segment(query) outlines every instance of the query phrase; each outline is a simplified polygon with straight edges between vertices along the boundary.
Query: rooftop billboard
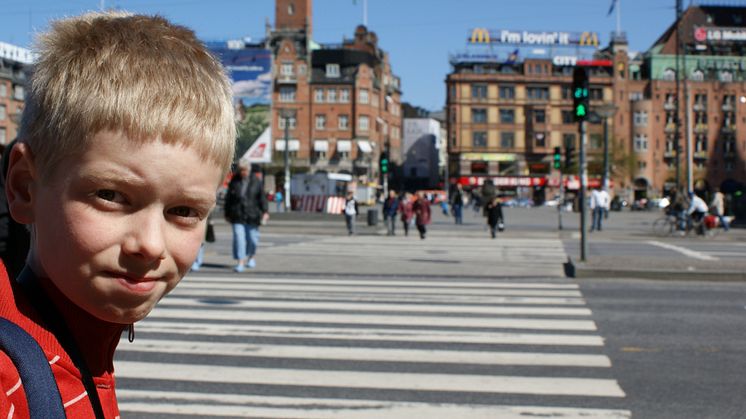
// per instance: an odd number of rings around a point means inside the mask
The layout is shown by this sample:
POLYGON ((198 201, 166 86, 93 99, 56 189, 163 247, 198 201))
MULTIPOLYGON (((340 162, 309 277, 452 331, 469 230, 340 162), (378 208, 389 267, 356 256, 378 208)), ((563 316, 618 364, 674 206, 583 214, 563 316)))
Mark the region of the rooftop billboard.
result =
POLYGON ((246 106, 250 106, 254 104, 270 104, 272 88, 272 56, 271 51, 261 46, 246 43, 242 41, 228 41, 226 42, 210 42, 206 43, 211 52, 218 57, 228 72, 232 85, 234 103, 241 102, 246 106))

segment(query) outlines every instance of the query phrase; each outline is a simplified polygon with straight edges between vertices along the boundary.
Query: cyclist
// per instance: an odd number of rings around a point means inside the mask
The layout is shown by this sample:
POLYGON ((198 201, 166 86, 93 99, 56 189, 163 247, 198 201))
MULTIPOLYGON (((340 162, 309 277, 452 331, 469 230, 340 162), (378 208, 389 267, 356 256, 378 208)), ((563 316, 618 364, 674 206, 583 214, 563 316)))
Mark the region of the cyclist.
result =
POLYGON ((697 234, 704 234, 704 227, 703 218, 708 211, 708 207, 704 200, 692 192, 689 193, 690 204, 686 214, 689 216, 689 227, 697 227, 697 234))

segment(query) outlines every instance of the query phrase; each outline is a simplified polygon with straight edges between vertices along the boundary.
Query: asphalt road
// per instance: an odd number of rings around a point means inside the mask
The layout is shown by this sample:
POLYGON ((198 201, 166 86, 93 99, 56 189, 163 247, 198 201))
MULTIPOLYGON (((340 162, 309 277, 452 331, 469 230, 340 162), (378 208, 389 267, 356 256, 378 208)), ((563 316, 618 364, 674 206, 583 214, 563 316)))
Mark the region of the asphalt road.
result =
MULTIPOLYGON (((507 230, 495 240, 489 239, 481 218, 467 213, 463 227, 437 213, 427 239, 386 235, 378 228, 361 226, 359 236, 347 237, 342 219, 318 217, 312 219, 276 217, 263 228, 257 268, 240 274, 231 273, 230 234, 226 225, 218 223, 218 242, 207 246, 206 266, 191 275, 138 327, 135 343, 121 342, 116 364, 123 418, 251 417, 470 418, 574 417, 615 418, 743 418, 746 411, 743 395, 746 339, 746 282, 652 280, 606 277, 575 279, 565 277, 562 265, 577 242, 571 230, 556 231, 556 213, 546 208, 506 209, 507 230)), ((612 213, 604 230, 590 238, 595 253, 622 260, 653 260, 663 264, 684 253, 652 244, 645 227, 656 213, 612 213)), ((743 243, 743 231, 709 241, 670 241, 674 245, 724 260, 743 243)), ((565 226, 573 225, 572 215, 565 214, 565 226)))

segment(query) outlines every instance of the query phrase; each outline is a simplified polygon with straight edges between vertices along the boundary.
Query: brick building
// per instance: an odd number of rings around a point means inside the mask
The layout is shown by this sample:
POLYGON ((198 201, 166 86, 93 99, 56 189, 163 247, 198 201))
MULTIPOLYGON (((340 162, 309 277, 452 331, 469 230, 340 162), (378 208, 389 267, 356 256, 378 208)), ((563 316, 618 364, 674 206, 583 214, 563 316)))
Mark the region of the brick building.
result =
POLYGON ((396 165, 401 163, 401 131, 400 79, 393 74, 387 53, 379 48, 376 34, 363 26, 357 26, 353 38, 334 45, 321 45, 313 41, 311 0, 276 0, 275 26, 268 39, 274 60, 273 78, 272 119, 271 123, 276 157, 269 171, 281 179, 287 121, 288 146, 293 173, 309 172, 349 173, 362 182, 378 183, 379 178, 378 157, 383 150, 388 150, 392 162, 396 165))
MULTIPOLYGON (((458 182, 472 188, 490 177, 505 193, 525 196, 540 202, 558 191, 560 173, 552 168, 552 161, 555 147, 577 150, 579 144, 578 125, 573 121, 571 87, 573 69, 579 58, 566 52, 538 57, 517 58, 517 51, 511 54, 489 56, 468 54, 451 58, 452 71, 447 77, 447 129, 449 141, 449 170, 451 183, 458 182)), ((590 100, 592 108, 613 102, 613 72, 612 63, 607 54, 600 53, 584 39, 598 39, 595 35, 566 33, 567 40, 574 39, 576 49, 582 47, 590 77, 590 100)), ((588 125, 588 152, 591 169, 599 176, 603 149, 603 126, 597 121, 588 125)), ((471 43, 494 40, 485 29, 474 29, 471 43), (483 39, 479 41, 476 34, 482 32, 483 39)), ((557 42, 565 37, 564 33, 558 37, 545 37, 548 41, 557 42)), ((570 182, 570 188, 577 189, 576 183, 570 182)))
POLYGON ((27 49, 0 42, 0 145, 4 145, 15 139, 24 103, 27 74, 30 65, 33 59, 31 52, 27 49))
POLYGON ((692 189, 703 195, 717 187, 729 195, 746 188, 746 57, 746 7, 692 6, 684 12, 679 22, 674 22, 661 36, 647 52, 627 63, 624 56, 618 56, 620 68, 628 67, 626 77, 617 84, 615 94, 616 102, 624 108, 618 118, 625 118, 622 130, 616 135, 630 138, 630 146, 637 160, 636 172, 632 179, 636 195, 664 193, 676 186, 676 159, 679 159, 679 180, 681 187, 686 188, 688 183, 687 172, 690 167, 692 189), (678 68, 676 61, 677 33, 681 33, 680 58, 678 68), (677 69, 679 78, 678 91, 681 104, 677 108, 677 69))

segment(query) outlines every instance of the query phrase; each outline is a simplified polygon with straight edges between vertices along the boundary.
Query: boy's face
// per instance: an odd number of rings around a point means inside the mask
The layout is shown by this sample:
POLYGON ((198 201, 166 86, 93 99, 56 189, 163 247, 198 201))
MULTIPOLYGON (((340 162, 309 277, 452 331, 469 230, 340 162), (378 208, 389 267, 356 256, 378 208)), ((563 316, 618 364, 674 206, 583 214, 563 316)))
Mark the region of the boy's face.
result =
POLYGON ((82 155, 65 159, 50 177, 40 182, 38 177, 33 184, 31 204, 35 234, 35 244, 30 256, 30 264, 38 274, 49 277, 60 291, 76 304, 100 319, 115 323, 128 324, 144 318, 161 298, 171 291, 188 271, 202 243, 207 215, 214 206, 217 186, 221 179, 221 170, 217 165, 204 159, 191 148, 154 141, 138 144, 119 134, 103 132, 96 135, 90 147, 82 155))

